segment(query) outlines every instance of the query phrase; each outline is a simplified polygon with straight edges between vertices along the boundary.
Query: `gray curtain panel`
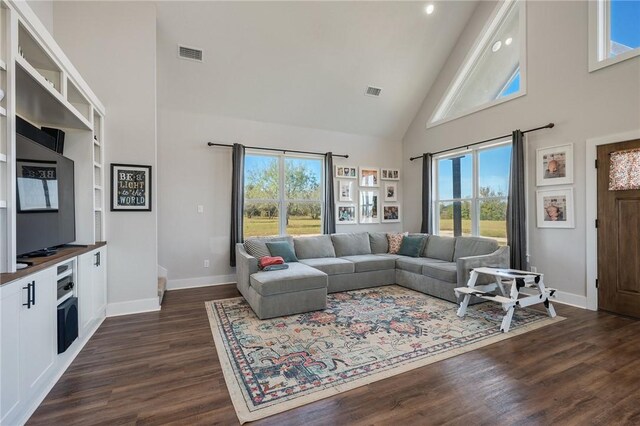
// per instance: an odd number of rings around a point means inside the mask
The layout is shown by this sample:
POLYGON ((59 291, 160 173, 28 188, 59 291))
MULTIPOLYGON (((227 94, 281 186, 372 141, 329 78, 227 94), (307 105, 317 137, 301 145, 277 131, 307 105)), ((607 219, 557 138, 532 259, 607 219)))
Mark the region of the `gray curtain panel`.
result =
POLYGON ((421 233, 433 234, 432 224, 433 218, 432 208, 433 204, 432 195, 432 155, 426 152, 423 156, 422 185, 422 216, 421 233))
POLYGON ((512 152, 510 172, 510 179, 507 212, 507 241, 510 248, 510 260, 511 268, 522 270, 528 270, 526 255, 527 248, 526 233, 526 210, 525 187, 525 179, 524 148, 523 134, 519 129, 512 132, 512 152))
POLYGON ((244 198, 244 173, 245 151, 244 145, 234 143, 232 151, 232 175, 231 208, 230 255, 230 266, 235 267, 236 263, 235 244, 243 242, 243 220, 244 198))
POLYGON ((334 194, 333 171, 333 163, 332 152, 325 153, 324 169, 325 187, 324 196, 323 229, 324 234, 332 234, 336 232, 335 223, 335 203, 334 194))

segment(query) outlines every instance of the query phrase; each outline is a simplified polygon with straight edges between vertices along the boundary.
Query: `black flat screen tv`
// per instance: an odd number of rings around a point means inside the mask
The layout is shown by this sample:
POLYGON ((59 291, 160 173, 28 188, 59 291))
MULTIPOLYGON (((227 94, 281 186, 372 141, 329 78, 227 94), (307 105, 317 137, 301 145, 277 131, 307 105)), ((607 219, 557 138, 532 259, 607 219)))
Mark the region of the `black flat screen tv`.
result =
POLYGON ((38 252, 46 254, 48 250, 75 241, 74 162, 20 134, 16 134, 16 200, 17 204, 16 217, 16 250, 18 257, 38 252))

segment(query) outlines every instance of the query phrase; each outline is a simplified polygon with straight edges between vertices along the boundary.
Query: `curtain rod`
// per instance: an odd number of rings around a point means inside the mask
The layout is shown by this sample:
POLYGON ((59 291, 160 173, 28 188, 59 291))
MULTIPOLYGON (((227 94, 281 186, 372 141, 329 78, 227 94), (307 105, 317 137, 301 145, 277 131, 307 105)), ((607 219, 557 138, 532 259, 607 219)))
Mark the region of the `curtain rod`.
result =
MULTIPOLYGON (((511 137, 511 133, 507 135, 505 135, 488 139, 481 141, 463 145, 456 147, 443 150, 432 153, 426 153, 428 154, 435 155, 450 151, 456 150, 462 148, 466 148, 477 145, 497 140, 506 138, 511 137)), ((526 130, 521 132, 524 134, 543 129, 552 128, 556 125, 553 123, 549 123, 549 124, 542 126, 526 130)), ((413 157, 411 157, 410 160, 411 161, 422 157, 424 154, 413 157)))
MULTIPOLYGON (((260 147, 244 146, 248 149, 261 150, 272 151, 285 153, 293 153, 315 155, 323 156, 326 154, 324 153, 295 150, 271 148, 260 147)), ((208 142, 207 145, 210 146, 233 147, 233 145, 220 143, 208 142)), ((349 155, 331 154, 335 157, 349 158, 349 155)))

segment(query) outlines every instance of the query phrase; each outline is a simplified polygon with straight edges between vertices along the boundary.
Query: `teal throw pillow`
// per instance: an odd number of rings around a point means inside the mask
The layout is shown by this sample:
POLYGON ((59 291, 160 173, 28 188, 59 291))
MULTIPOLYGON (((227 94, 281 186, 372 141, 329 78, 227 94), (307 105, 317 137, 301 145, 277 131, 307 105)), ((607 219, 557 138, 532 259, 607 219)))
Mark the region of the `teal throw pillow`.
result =
POLYGON ((412 257, 419 257, 424 245, 425 236, 404 236, 402 241, 401 246, 397 254, 412 257))
POLYGON ((283 258, 284 262, 288 263, 291 262, 298 262, 298 258, 296 256, 292 246, 288 241, 279 241, 277 242, 267 242, 266 245, 272 257, 273 256, 279 256, 283 258))

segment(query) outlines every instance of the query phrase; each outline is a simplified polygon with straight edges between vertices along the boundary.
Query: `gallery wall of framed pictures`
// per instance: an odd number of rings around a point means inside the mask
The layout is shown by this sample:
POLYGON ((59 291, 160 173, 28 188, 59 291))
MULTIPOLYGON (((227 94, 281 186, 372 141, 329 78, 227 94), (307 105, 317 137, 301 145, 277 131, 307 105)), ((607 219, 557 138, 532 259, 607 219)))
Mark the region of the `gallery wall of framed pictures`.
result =
POLYGON ((541 148, 536 150, 536 183, 538 188, 536 192, 536 215, 538 228, 575 228, 575 215, 573 191, 574 173, 573 143, 563 145, 541 148))
POLYGON ((401 222, 401 207, 398 196, 400 176, 400 170, 393 168, 383 168, 367 166, 334 165, 334 180, 337 184, 336 205, 336 224, 365 224, 396 223, 401 222))

